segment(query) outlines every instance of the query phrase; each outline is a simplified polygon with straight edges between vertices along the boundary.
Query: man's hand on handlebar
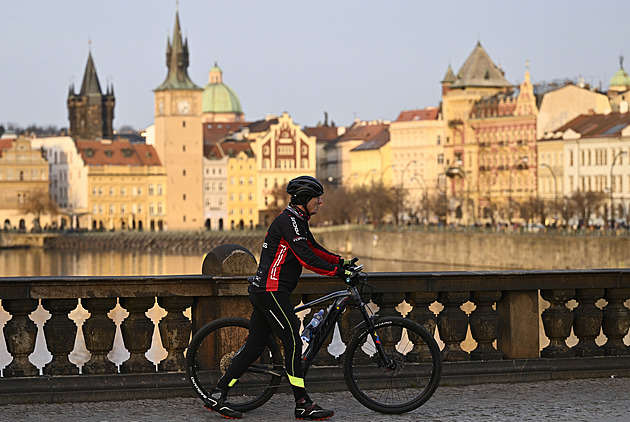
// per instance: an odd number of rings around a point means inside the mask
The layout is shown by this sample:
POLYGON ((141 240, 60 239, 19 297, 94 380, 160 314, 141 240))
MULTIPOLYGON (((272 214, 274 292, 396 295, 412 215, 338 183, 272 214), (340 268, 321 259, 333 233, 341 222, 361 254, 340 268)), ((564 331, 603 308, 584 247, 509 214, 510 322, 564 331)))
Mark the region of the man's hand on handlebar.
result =
POLYGON ((350 269, 355 266, 355 263, 360 259, 357 257, 355 257, 350 260, 342 259, 340 263, 341 265, 344 269, 350 269))

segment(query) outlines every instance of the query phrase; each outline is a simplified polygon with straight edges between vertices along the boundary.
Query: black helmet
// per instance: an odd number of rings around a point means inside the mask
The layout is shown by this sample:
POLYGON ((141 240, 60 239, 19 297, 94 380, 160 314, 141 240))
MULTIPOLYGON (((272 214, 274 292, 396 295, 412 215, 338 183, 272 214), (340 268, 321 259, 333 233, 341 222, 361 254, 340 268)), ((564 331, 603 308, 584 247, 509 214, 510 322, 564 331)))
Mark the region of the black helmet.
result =
POLYGON ((303 175, 290 180, 286 188, 286 192, 291 195, 292 202, 297 202, 299 204, 304 204, 314 197, 318 197, 324 194, 324 190, 322 184, 314 177, 303 175))

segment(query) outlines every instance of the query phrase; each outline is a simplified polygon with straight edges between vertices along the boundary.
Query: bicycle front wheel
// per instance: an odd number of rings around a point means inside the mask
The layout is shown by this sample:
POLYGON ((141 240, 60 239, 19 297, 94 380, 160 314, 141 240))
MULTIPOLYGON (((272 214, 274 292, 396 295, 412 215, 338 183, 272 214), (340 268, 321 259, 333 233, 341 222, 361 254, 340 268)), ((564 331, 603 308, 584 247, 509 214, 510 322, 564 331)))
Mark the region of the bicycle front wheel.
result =
POLYGON ((435 340, 423 326, 409 319, 400 317, 388 317, 375 320, 375 332, 388 358, 392 364, 387 368, 377 350, 367 327, 363 323, 353 336, 346 349, 344 364, 344 373, 346 384, 353 395, 361 404, 374 411, 389 414, 405 413, 418 408, 430 398, 437 388, 441 377, 442 365, 440 350, 435 340))
MULTIPOLYGON (((233 358, 241 349, 244 345, 249 332, 249 320, 237 317, 225 317, 213 321, 205 325, 193 336, 186 355, 188 377, 198 395, 203 399, 210 395, 212 388, 216 387, 218 381, 228 368, 233 358)), ((233 409, 243 412, 252 410, 264 404, 276 391, 281 379, 283 364, 280 350, 272 335, 269 340, 260 357, 255 361, 229 390, 227 400, 233 409)))

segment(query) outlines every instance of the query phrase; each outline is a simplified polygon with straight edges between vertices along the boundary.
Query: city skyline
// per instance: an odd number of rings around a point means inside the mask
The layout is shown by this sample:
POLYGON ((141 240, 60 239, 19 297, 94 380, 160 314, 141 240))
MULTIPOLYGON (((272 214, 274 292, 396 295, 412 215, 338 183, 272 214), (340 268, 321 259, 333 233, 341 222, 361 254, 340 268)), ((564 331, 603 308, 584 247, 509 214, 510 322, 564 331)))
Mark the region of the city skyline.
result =
POLYGON ((166 42, 172 35, 176 7, 190 51, 189 76, 200 87, 208 83, 208 72, 215 62, 223 69, 224 82, 238 94, 248 122, 288 111, 299 125, 313 126, 324 119, 324 112, 338 125, 349 125, 354 118, 394 120, 400 111, 440 105, 440 83, 449 64, 456 73, 479 41, 495 63, 503 68, 507 80, 514 84, 522 82, 528 61, 533 83, 567 78, 579 79, 604 90, 619 67, 619 57, 630 49, 630 28, 611 25, 610 17, 630 12, 629 2, 610 1, 600 13, 593 13, 591 2, 572 2, 570 10, 561 4, 534 1, 526 8, 496 1, 484 2, 484 8, 464 2, 453 2, 449 11, 423 2, 401 1, 389 10, 377 1, 320 2, 307 4, 284 1, 269 4, 249 1, 212 4, 195 0, 140 2, 129 3, 117 0, 105 3, 68 1, 60 4, 44 3, 36 9, 26 3, 6 4, 2 30, 4 59, 0 107, 0 124, 69 127, 66 101, 70 85, 79 90, 88 56, 91 50, 103 91, 112 83, 116 99, 114 127, 131 126, 139 131, 153 123, 153 90, 166 78, 166 42))

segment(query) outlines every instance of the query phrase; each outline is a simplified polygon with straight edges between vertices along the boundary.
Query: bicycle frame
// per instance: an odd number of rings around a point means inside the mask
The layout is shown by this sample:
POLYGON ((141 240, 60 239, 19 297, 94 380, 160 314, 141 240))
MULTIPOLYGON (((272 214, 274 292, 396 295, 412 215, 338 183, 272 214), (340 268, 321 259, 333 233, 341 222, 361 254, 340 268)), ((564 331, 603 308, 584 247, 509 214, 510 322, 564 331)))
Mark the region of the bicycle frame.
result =
POLYGON ((388 356, 385 354, 377 335, 374 330, 375 326, 371 316, 366 312, 366 305, 362 300, 356 286, 350 286, 347 290, 334 292, 322 297, 302 305, 294 308, 294 312, 297 313, 322 303, 334 300, 333 304, 328 311, 313 334, 311 339, 307 347, 302 354, 302 359, 303 375, 306 376, 307 372, 315 357, 320 350, 328 336, 332 334, 336 323, 344 312, 348 304, 348 300, 351 299, 355 307, 360 311, 369 330, 378 352, 384 362, 386 367, 390 367, 392 363, 388 356))

